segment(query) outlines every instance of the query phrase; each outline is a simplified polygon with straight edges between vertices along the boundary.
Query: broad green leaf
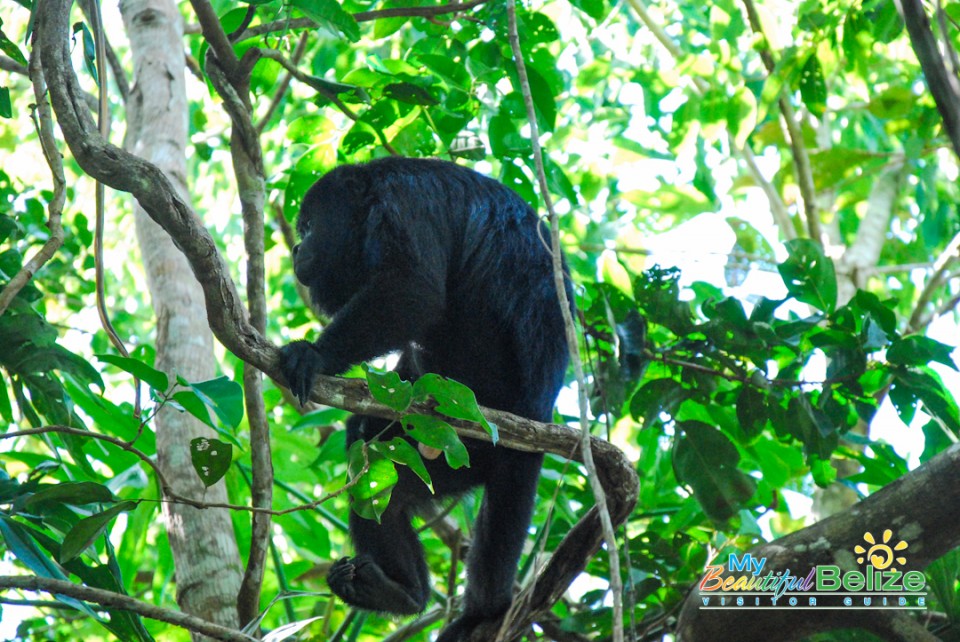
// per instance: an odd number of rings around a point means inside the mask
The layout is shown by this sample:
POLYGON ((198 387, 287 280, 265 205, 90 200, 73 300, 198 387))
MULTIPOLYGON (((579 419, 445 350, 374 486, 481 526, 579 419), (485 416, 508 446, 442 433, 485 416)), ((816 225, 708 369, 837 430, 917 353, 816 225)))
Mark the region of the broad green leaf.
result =
MULTIPOLYGON (((59 565, 36 545, 31 536, 32 531, 22 526, 4 514, 0 512, 0 535, 7 547, 17 558, 21 562, 38 576, 54 579, 67 580, 68 578, 59 565)), ((82 612, 96 620, 102 619, 85 602, 66 596, 58 594, 54 596, 57 600, 82 612)))
POLYGON ((941 421, 956 435, 960 436, 960 410, 955 397, 948 392, 939 376, 930 368, 899 368, 894 373, 893 385, 890 390, 891 399, 904 422, 909 424, 912 419, 916 401, 921 400, 926 412, 941 421))
POLYGON ((671 378, 659 378, 645 382, 630 400, 630 415, 636 419, 643 418, 643 427, 647 428, 661 421, 661 412, 672 417, 680 405, 688 395, 682 384, 671 378))
POLYGON ((109 354, 97 354, 96 357, 101 361, 115 366, 139 379, 161 394, 165 394, 169 389, 169 378, 167 374, 148 365, 137 359, 109 354))
POLYGON ((833 262, 824 254, 821 245, 809 239, 795 239, 785 243, 790 256, 778 268, 784 283, 791 295, 800 301, 827 313, 833 312, 837 301, 837 282, 833 262))
POLYGON ((107 487, 93 482, 64 482, 56 485, 43 487, 27 499, 24 505, 28 508, 47 502, 80 505, 95 503, 104 503, 117 501, 117 499, 107 487))
POLYGON ((290 426, 289 430, 292 432, 313 428, 327 426, 345 421, 351 413, 337 408, 322 408, 301 416, 297 421, 290 426))
POLYGON ((291 0, 290 5, 299 9, 308 17, 315 21, 318 25, 335 29, 341 32, 352 42, 357 42, 360 38, 359 26, 353 16, 345 11, 337 0, 291 0))
POLYGON ((348 451, 348 464, 351 482, 349 492, 353 500, 352 509, 361 517, 378 521, 389 503, 393 488, 397 482, 398 478, 395 466, 391 460, 381 455, 378 451, 365 446, 363 442, 359 440, 352 444, 348 451), (361 475, 365 461, 367 465, 367 471, 361 475))
POLYGON ((715 521, 723 522, 734 516, 753 495, 756 489, 756 481, 736 468, 740 458, 737 449, 725 435, 715 428, 702 422, 679 422, 678 427, 682 432, 675 442, 673 450, 674 469, 678 480, 689 485, 706 514, 715 521))
POLYGON ((491 437, 493 444, 497 443, 499 438, 497 428, 494 424, 490 424, 481 412, 474 394, 470 388, 454 380, 434 374, 428 373, 417 380, 413 385, 413 396, 418 400, 423 400, 430 396, 437 402, 436 411, 454 419, 459 419, 479 423, 491 437))
POLYGON ((26 530, 14 520, 0 512, 0 533, 7 547, 17 558, 23 564, 37 575, 43 577, 66 580, 67 578, 57 563, 42 552, 37 546, 26 530))
POLYGON ((450 467, 455 469, 470 465, 468 452, 454 429, 447 423, 437 417, 422 415, 405 415, 402 420, 405 429, 410 436, 420 443, 443 451, 450 467))
POLYGON ((799 88, 804 103, 810 111, 819 117, 823 115, 826 108, 827 90, 822 67, 816 53, 809 56, 800 73, 799 88))
POLYGON ((956 589, 957 578, 960 577, 960 550, 954 549, 928 566, 924 571, 929 583, 929 587, 936 597, 937 604, 951 622, 960 621, 960 594, 956 589))
POLYGON ((194 468, 202 482, 208 488, 216 483, 226 474, 232 462, 232 445, 215 439, 201 437, 191 440, 190 446, 191 460, 194 468))
POLYGON ((0 118, 10 119, 13 115, 12 103, 11 101, 9 88, 0 86, 0 118))
POLYGON ((947 366, 956 371, 958 369, 952 358, 954 348, 924 336, 912 335, 900 339, 894 340, 886 354, 889 363, 907 366, 925 366, 932 362, 937 362, 947 366))
POLYGON ((133 510, 139 502, 129 501, 124 501, 102 512, 81 520, 65 535, 60 552, 60 562, 65 563, 77 557, 88 547, 92 545, 95 541, 107 528, 112 520, 122 512, 133 510))
POLYGON ((177 377, 177 383, 189 389, 178 392, 172 396, 189 413, 204 423, 213 428, 217 427, 210 418, 209 408, 225 426, 231 429, 236 429, 243 417, 243 390, 237 382, 224 377, 193 383, 188 382, 181 377, 177 377))
POLYGON ((413 386, 410 382, 402 380, 396 371, 379 371, 364 364, 364 369, 371 394, 374 399, 396 411, 401 412, 408 408, 413 397, 413 386))
POLYGON ((373 441, 368 446, 390 460, 408 467, 433 491, 432 481, 419 452, 405 439, 398 437, 386 442, 373 441))
POLYGON ((24 66, 28 66, 28 61, 17 45, 8 38, 2 30, 0 30, 0 50, 16 62, 24 66))

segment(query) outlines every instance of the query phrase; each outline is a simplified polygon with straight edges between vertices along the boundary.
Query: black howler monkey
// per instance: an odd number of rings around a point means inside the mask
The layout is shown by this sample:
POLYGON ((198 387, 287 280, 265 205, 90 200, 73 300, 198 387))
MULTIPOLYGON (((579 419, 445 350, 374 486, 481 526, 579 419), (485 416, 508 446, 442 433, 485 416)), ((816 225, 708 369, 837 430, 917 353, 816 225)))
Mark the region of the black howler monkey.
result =
MULTIPOLYGON (((281 366, 291 390, 302 402, 307 399, 316 375, 337 375, 355 363, 400 350, 399 375, 411 381, 426 372, 438 373, 470 386, 480 404, 548 422, 565 373, 568 357, 549 253, 544 244, 547 234, 533 209, 508 187, 471 170, 446 161, 389 157, 366 164, 338 166, 310 188, 303 201, 296 227, 303 241, 293 250, 296 278, 309 287, 313 301, 333 319, 315 343, 296 341, 281 349, 281 366)), ((422 548, 410 521, 412 512, 439 496, 459 494, 481 484, 485 491, 467 561, 468 581, 461 615, 440 634, 441 642, 465 640, 479 623, 502 615, 510 605, 517 566, 530 523, 542 456, 466 439, 471 467, 451 470, 443 458, 426 461, 436 495, 413 473, 400 466, 399 479, 380 524, 351 513, 350 528, 357 556, 336 562, 327 577, 330 588, 347 603, 364 609, 403 614, 422 612, 429 596, 428 573, 422 548)), ((372 438, 387 429, 386 439, 402 433, 401 428, 376 418, 355 416, 348 423, 348 442, 372 438)))

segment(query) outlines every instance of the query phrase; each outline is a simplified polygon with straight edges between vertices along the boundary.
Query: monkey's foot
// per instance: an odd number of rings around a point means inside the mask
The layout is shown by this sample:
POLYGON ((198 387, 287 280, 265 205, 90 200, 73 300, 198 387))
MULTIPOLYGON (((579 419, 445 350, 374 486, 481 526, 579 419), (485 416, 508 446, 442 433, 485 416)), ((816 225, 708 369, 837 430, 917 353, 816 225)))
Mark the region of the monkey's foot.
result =
POLYGON ((408 615, 419 613, 425 608, 426 598, 418 596, 426 591, 418 591, 413 587, 405 586, 387 576, 370 556, 360 555, 354 558, 341 558, 330 568, 327 578, 328 584, 332 591, 345 602, 353 606, 368 610, 408 615))

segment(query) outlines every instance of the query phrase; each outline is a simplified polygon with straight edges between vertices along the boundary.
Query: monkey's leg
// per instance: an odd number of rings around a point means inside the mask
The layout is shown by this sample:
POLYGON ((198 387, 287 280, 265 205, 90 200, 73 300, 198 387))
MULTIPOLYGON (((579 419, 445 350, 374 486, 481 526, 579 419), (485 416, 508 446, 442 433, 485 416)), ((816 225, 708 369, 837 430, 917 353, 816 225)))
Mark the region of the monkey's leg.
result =
POLYGON ((513 586, 520 557, 527 535, 533 509, 542 458, 541 454, 505 450, 498 454, 495 465, 487 478, 486 488, 467 562, 467 586, 464 597, 463 614, 443 630, 437 642, 456 642, 467 639, 475 627, 485 621, 501 616, 511 605, 513 586))
POLYGON ((423 550, 416 533, 411 526, 408 511, 404 506, 402 485, 398 484, 388 507, 381 517, 381 523, 362 518, 351 511, 350 520, 351 533, 357 557, 341 559, 332 566, 328 574, 328 583, 332 591, 348 604, 368 610, 404 614, 416 614, 424 609, 429 593, 429 580, 423 550))

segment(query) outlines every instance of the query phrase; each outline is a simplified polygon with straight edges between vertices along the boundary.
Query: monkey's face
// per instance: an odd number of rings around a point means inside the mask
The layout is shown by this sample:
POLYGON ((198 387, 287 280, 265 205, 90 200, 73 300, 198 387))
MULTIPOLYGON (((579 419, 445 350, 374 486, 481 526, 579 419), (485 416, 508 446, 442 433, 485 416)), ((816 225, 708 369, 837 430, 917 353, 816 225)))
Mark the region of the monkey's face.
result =
POLYGON ((326 190, 311 189, 304 201, 297 222, 297 229, 302 240, 293 250, 294 271, 298 280, 309 288, 314 303, 327 315, 334 315, 362 286, 366 271, 362 263, 362 239, 351 208, 326 190))

